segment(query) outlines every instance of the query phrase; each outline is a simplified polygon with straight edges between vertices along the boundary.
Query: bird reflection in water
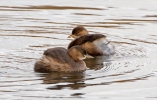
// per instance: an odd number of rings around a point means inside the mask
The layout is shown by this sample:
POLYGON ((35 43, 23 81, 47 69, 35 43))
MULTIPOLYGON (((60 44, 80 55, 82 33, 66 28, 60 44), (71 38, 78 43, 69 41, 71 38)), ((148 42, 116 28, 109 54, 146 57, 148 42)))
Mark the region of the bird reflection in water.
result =
POLYGON ((107 62, 108 62, 109 65, 110 61, 109 60, 111 56, 96 56, 93 58, 84 59, 84 63, 85 62, 87 67, 91 70, 99 70, 103 68, 104 67, 105 67, 104 63, 107 62))
POLYGON ((85 78, 85 74, 83 73, 78 73, 80 72, 76 73, 63 73, 53 72, 55 73, 51 73, 42 75, 43 78, 44 76, 43 83, 46 84, 54 84, 54 86, 51 86, 46 89, 55 90, 59 90, 67 88, 75 90, 76 89, 78 89, 82 87, 82 88, 85 87, 85 82, 84 84, 85 78), (56 84, 59 83, 61 84, 56 84))

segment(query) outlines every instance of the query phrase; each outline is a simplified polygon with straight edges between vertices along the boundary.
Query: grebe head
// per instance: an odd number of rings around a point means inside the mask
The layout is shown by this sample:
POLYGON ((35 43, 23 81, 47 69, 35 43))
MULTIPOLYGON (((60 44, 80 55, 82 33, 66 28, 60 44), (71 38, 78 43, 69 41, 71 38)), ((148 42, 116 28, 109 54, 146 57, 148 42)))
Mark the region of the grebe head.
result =
POLYGON ((72 32, 70 36, 67 37, 70 38, 75 38, 75 39, 88 34, 88 31, 82 26, 79 26, 75 27, 72 31, 72 32))

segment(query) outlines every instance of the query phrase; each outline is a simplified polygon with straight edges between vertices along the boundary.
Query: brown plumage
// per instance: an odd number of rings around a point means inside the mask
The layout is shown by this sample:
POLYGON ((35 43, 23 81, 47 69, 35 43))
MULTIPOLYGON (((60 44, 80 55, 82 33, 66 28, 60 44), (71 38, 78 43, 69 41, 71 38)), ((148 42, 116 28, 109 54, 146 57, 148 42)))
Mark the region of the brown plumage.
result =
POLYGON ((75 38, 75 36, 80 36, 78 37, 83 36, 88 34, 88 32, 85 28, 81 26, 79 26, 75 27, 72 31, 72 34, 67 38, 75 38))
POLYGON ((44 52, 43 56, 40 60, 35 63, 34 70, 37 72, 49 73, 50 72, 82 72, 86 70, 86 65, 82 59, 82 58, 86 57, 83 55, 86 55, 86 51, 80 46, 75 46, 73 47, 68 50, 64 48, 60 47, 48 49, 44 52))
POLYGON ((102 34, 88 34, 88 32, 85 28, 81 26, 79 26, 75 27, 72 31, 72 34, 68 37, 71 38, 76 38, 68 45, 68 49, 69 49, 74 46, 77 45, 79 45, 83 47, 87 52, 89 54, 93 56, 106 55, 113 54, 114 52, 114 48, 106 38, 106 36, 102 34))
POLYGON ((83 36, 82 36, 79 38, 77 38, 68 45, 68 49, 72 47, 73 46, 77 45, 81 45, 87 42, 92 42, 98 39, 102 38, 106 38, 106 36, 101 34, 88 34, 83 36))

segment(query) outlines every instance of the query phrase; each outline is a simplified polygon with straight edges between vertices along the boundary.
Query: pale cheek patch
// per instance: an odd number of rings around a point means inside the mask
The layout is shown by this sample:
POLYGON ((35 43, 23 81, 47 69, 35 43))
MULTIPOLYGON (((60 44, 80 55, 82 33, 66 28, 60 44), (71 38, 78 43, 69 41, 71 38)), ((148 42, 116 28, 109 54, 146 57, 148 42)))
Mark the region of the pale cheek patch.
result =
POLYGON ((74 39, 80 38, 82 36, 74 36, 74 39))

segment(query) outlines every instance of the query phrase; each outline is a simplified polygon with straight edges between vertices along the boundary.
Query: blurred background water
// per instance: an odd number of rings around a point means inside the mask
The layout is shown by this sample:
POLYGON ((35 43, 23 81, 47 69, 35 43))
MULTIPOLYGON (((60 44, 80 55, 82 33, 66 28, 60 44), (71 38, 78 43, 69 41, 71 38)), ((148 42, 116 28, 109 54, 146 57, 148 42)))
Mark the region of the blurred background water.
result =
POLYGON ((15 100, 22 100, 35 99, 42 100, 63 98, 68 100, 73 99, 84 99, 89 100, 94 99, 131 100, 139 99, 140 100, 157 99, 157 54, 156 56, 157 48, 157 0, 81 0, 77 1, 69 0, 7 0, 1 0, 0 3, 0 99, 15 100), (71 34, 72 29, 78 25, 83 25, 91 34, 98 33, 106 35, 108 40, 113 42, 116 50, 116 54, 112 56, 97 57, 92 59, 85 59, 88 68, 87 71, 83 73, 71 74, 55 73, 47 74, 35 73, 33 69, 35 61, 42 56, 44 49, 55 47, 67 47, 71 39, 66 38, 71 34))

